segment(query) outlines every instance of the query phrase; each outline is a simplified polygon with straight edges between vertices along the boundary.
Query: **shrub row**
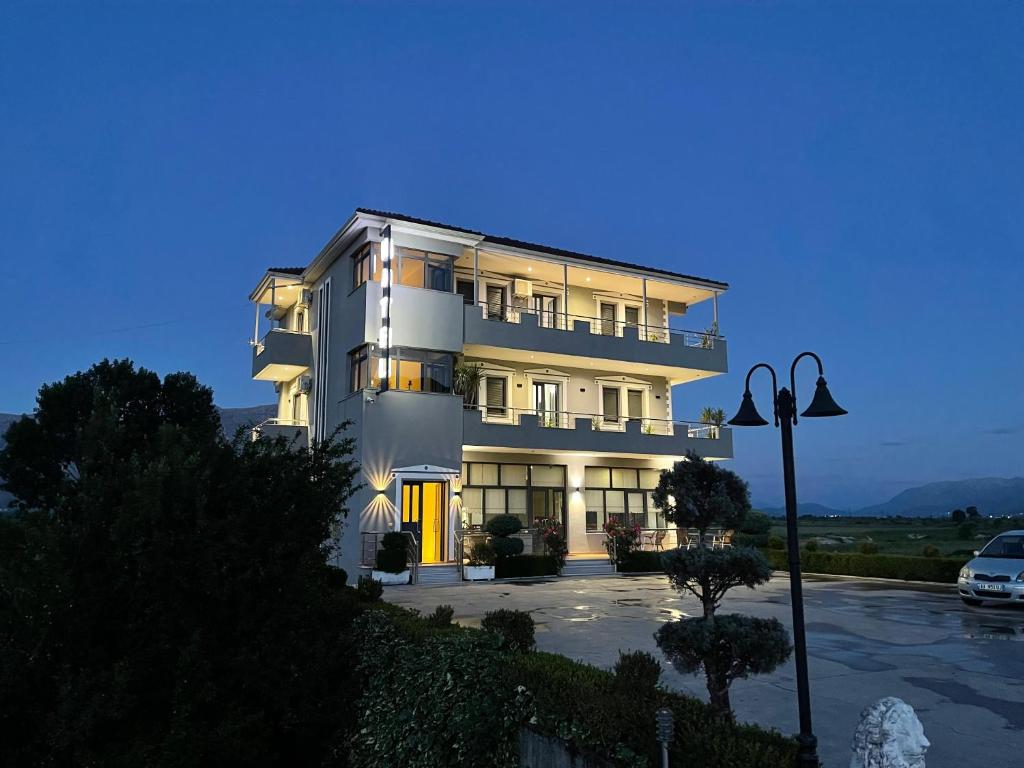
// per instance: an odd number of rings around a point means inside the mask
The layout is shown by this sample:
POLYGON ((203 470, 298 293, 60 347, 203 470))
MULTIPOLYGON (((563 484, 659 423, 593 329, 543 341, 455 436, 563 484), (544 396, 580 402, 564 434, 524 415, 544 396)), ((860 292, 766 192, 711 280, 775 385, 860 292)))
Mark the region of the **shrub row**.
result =
POLYGON ((538 554, 539 555, 519 555, 511 557, 498 557, 495 566, 495 578, 506 578, 529 577, 558 575, 558 560, 555 556, 538 554))
POLYGON ((661 561, 662 552, 652 551, 632 551, 620 561, 618 568, 619 572, 635 573, 647 573, 656 572, 660 573, 664 571, 661 561))
MULTIPOLYGON (((963 563, 961 559, 929 557, 831 552, 822 551, 812 552, 804 551, 801 555, 801 567, 803 572, 812 573, 898 579, 910 581, 928 581, 946 583, 955 583, 963 563)), ((788 559, 785 551, 768 549, 765 553, 774 569, 788 570, 788 559)))
POLYGON ((719 768, 791 768, 795 763, 796 742, 776 732, 717 720, 705 704, 696 699, 657 688, 620 684, 613 673, 554 654, 535 652, 514 657, 510 663, 511 682, 524 687, 533 699, 539 730, 568 740, 580 749, 610 756, 620 765, 659 765, 659 749, 654 737, 655 712, 662 707, 672 710, 675 716, 674 740, 670 747, 670 764, 719 768))
POLYGON ((651 657, 620 660, 619 675, 554 654, 535 652, 509 652, 510 643, 494 634, 456 625, 441 627, 414 612, 381 602, 375 617, 367 616, 356 623, 355 647, 373 650, 360 662, 365 684, 350 763, 357 768, 384 768, 388 766, 476 765, 509 768, 518 765, 513 746, 520 727, 528 722, 538 731, 567 740, 581 751, 609 756, 620 766, 653 766, 659 764, 659 748, 654 737, 654 712, 665 706, 675 713, 675 738, 671 748, 672 764, 711 768, 791 768, 795 761, 796 742, 774 731, 718 721, 700 700, 655 688, 657 661, 651 657), (431 664, 424 668, 423 658, 431 658, 431 664))
POLYGON ((766 532, 762 533, 750 533, 740 532, 735 535, 734 544, 738 546, 747 546, 764 548, 769 545, 770 534, 766 532))

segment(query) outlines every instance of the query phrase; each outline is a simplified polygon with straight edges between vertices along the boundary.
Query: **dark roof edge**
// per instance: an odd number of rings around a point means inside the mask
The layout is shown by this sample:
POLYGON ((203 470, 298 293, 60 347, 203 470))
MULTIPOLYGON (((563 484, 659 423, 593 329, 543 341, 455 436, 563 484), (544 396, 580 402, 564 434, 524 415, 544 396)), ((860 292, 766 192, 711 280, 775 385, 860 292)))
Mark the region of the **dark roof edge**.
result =
POLYGON ((479 231, 397 213, 357 207, 356 212, 365 214, 404 221, 415 224, 460 232, 481 237, 484 242, 559 256, 583 260, 605 265, 628 268, 703 283, 724 289, 729 287, 728 283, 707 278, 676 272, 669 270, 600 257, 550 246, 510 238, 487 234, 479 231))

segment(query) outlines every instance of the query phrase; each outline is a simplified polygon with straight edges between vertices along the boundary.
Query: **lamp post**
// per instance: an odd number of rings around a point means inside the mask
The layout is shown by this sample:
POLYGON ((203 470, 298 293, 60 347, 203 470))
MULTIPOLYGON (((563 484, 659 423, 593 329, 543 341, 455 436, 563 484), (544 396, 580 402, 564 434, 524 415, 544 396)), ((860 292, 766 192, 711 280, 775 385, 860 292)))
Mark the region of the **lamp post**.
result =
POLYGON ((765 368, 771 373, 773 388, 773 406, 774 424, 781 431, 787 529, 787 545, 789 569, 800 729, 797 765, 801 768, 819 768, 820 764, 817 752, 817 740, 813 733, 810 704, 799 548, 792 429, 798 422, 796 401, 795 370, 798 362, 805 357, 812 357, 817 363, 818 375, 815 392, 809 407, 800 415, 809 418, 839 416, 848 413, 835 403, 827 387, 820 358, 812 352, 803 352, 794 359, 790 368, 790 388, 778 389, 776 371, 766 363, 759 363, 751 368, 746 377, 745 388, 738 413, 727 423, 736 426, 766 426, 769 422, 762 418, 755 407, 750 390, 751 375, 759 368, 765 368))

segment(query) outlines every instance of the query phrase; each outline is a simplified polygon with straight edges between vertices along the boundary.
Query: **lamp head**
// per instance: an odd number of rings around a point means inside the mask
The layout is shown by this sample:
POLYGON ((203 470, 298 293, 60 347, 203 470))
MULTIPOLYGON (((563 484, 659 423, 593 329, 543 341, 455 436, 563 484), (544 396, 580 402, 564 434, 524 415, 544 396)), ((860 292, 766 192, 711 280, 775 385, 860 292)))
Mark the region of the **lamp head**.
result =
POLYGON ((825 379, 820 375, 817 380, 815 392, 812 401, 809 406, 801 415, 808 418, 815 417, 828 417, 844 415, 848 413, 835 402, 828 389, 825 379))
POLYGON ((752 398, 750 391, 746 390, 743 395, 741 405, 735 416, 726 423, 735 426, 764 426, 769 423, 758 412, 752 398))

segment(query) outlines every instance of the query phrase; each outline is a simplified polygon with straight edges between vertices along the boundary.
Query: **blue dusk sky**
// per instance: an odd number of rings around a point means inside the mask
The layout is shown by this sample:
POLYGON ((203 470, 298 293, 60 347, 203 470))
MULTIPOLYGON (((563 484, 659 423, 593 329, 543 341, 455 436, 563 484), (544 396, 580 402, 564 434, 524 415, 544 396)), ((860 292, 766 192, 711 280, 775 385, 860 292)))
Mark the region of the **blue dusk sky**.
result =
MULTIPOLYGON (((721 300, 721 327, 730 344, 730 374, 677 390, 676 416, 696 418, 705 404, 736 410, 748 367, 762 358, 783 367, 804 348, 821 353, 833 393, 850 416, 800 424, 796 431, 799 498, 845 508, 878 502, 909 486, 935 480, 1024 474, 1024 301, 1024 5, 1017 3, 886 2, 534 3, 4 3, 0 11, 0 274, 6 306, 0 337, 0 412, 29 411, 37 388, 104 357, 128 357, 160 372, 188 369, 213 388, 223 407, 269 403, 271 387, 249 380, 252 315, 246 297, 267 265, 306 264, 357 206, 382 208, 579 251, 728 281, 733 287, 721 300)), ((782 502, 778 432, 738 430, 733 465, 752 485, 755 502, 782 502)), ((769 410, 769 381, 758 377, 753 388, 763 413, 769 410)), ((812 364, 797 377, 804 404, 814 383, 812 364)), ((686 323, 703 328, 707 309, 697 307, 686 323)))

